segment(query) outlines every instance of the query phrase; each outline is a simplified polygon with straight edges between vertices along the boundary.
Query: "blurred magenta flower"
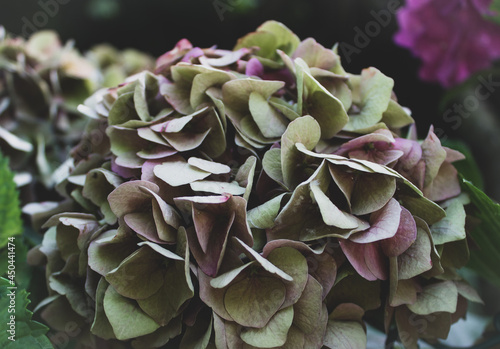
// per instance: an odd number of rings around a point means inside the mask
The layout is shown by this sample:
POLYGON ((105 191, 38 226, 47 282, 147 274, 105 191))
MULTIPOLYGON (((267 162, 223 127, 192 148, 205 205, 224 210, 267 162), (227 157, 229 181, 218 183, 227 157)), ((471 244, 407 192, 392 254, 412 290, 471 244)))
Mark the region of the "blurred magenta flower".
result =
POLYGON ((449 87, 460 83, 474 72, 489 67, 492 61, 500 57, 500 27, 484 18, 485 15, 491 14, 490 8, 491 0, 456 0, 452 1, 442 0, 407 0, 405 6, 399 9, 397 15, 399 29, 394 38, 396 43, 409 49, 424 62, 419 75, 423 80, 438 82, 444 86, 449 87))

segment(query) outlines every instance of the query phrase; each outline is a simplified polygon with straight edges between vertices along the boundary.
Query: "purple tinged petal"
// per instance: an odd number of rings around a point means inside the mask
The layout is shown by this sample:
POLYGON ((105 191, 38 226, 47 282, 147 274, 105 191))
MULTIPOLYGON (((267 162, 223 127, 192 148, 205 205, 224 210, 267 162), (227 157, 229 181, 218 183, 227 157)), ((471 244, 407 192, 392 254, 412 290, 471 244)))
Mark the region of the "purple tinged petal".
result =
POLYGON ((195 47, 193 48, 187 52, 181 60, 183 62, 190 62, 195 58, 196 58, 200 57, 204 55, 204 53, 202 49, 198 47, 195 47))
POLYGON ((120 166, 120 165, 116 163, 116 159, 112 159, 111 164, 111 170, 123 178, 132 178, 136 176, 137 172, 138 171, 127 167, 120 166))
POLYGON ((355 243, 349 240, 339 240, 342 250, 351 264, 358 273, 361 276, 367 280, 372 281, 379 279, 386 280, 388 276, 388 269, 387 260, 377 243, 363 244, 355 243))
POLYGON ((173 198, 175 203, 181 211, 187 214, 192 214, 194 223, 194 227, 187 229, 187 235, 190 248, 201 270, 206 274, 210 276, 216 276, 226 252, 225 250, 230 236, 238 237, 246 244, 253 245, 253 240, 247 220, 246 213, 246 200, 240 197, 228 195, 221 196, 204 196, 182 197, 173 198))
POLYGON ((453 165, 449 162, 445 162, 441 166, 437 175, 429 186, 424 187, 423 192, 425 196, 429 199, 433 201, 440 201, 445 200, 451 198, 460 194, 461 190, 457 175, 457 171, 453 165))
POLYGON ((351 158, 363 160, 366 160, 377 163, 383 165, 388 165, 395 162, 405 154, 399 150, 389 150, 381 151, 373 150, 369 151, 361 150, 355 150, 348 153, 350 159, 351 158))
POLYGON ((156 184, 144 181, 137 181, 139 180, 127 182, 122 184, 112 192, 109 194, 108 199, 111 208, 117 217, 122 217, 129 213, 140 212, 144 208, 144 204, 151 200, 151 196, 141 189, 142 186, 158 193, 159 188, 156 184))
POLYGON ((412 169, 418 162, 422 157, 422 149, 419 143, 415 141, 401 138, 396 138, 394 145, 394 149, 403 151, 404 155, 399 159, 397 167, 402 169, 404 172, 411 171, 412 169))
POLYGON ((165 147, 160 145, 157 145, 152 148, 147 150, 142 150, 138 152, 137 153, 137 157, 138 155, 141 159, 150 160, 155 160, 164 159, 177 153, 178 151, 172 148, 165 147))
POLYGON ((465 159, 465 156, 463 154, 456 150, 451 149, 447 147, 443 147, 443 148, 446 152, 446 162, 453 162, 463 160, 465 159))
POLYGON ((397 232, 400 222, 401 211, 402 209, 398 202, 394 199, 390 199, 388 203, 381 209, 371 214, 370 219, 371 227, 364 231, 354 234, 350 238, 350 240, 357 243, 369 243, 393 237, 397 232))
MULTIPOLYGON (((225 67, 237 62, 239 60, 244 56, 251 52, 251 50, 247 48, 242 48, 235 51, 223 51, 223 56, 216 58, 208 58, 204 57, 200 58, 200 62, 205 65, 205 64, 214 67, 225 67)), ((219 50, 219 52, 221 51, 223 50, 219 50)))
POLYGON ((188 228, 187 233, 188 243, 192 253, 202 271, 209 276, 216 276, 222 261, 227 243, 229 229, 234 220, 234 211, 227 221, 220 221, 213 227, 217 230, 211 231, 207 235, 205 230, 198 233, 195 228, 188 228), (201 236, 203 237, 202 241, 206 244, 206 251, 203 250, 199 238, 201 236), (209 254, 205 252, 209 250, 209 254))
POLYGON ((333 50, 327 49, 320 44, 316 42, 316 40, 312 38, 309 38, 302 41, 297 48, 292 56, 293 59, 300 57, 306 62, 309 67, 315 67, 320 68, 326 70, 330 70, 339 64, 340 58, 333 50))
POLYGON ((158 243, 166 243, 158 238, 155 222, 151 218, 151 213, 141 212, 132 212, 134 213, 129 213, 123 216, 125 223, 135 232, 151 241, 158 243))
POLYGON ((343 144, 335 153, 335 154, 344 156, 351 151, 363 149, 368 143, 383 142, 389 144, 395 143, 395 140, 390 131, 384 129, 380 129, 370 134, 364 135, 353 139, 343 144))
POLYGON ((192 48, 192 44, 186 39, 181 39, 176 45, 173 49, 165 53, 158 58, 156 62, 156 66, 155 73, 166 71, 168 70, 170 66, 174 65, 176 62, 180 60, 182 56, 192 48))
POLYGON ((423 159, 425 162, 426 172, 425 170, 424 186, 428 186, 434 179, 437 175, 441 166, 445 160, 447 155, 445 150, 444 150, 438 137, 434 134, 432 126, 427 136, 421 146, 422 150, 423 159))
POLYGON ((380 241, 380 244, 385 255, 389 257, 397 257, 409 248, 413 243, 416 239, 417 234, 417 230, 416 223, 411 213, 405 208, 401 206, 401 216, 399 226, 397 231, 395 235, 391 238, 380 241))
POLYGON ((264 68, 261 62, 256 58, 251 58, 248 62, 245 69, 245 75, 250 76, 255 76, 260 77, 262 76, 264 72, 264 68))

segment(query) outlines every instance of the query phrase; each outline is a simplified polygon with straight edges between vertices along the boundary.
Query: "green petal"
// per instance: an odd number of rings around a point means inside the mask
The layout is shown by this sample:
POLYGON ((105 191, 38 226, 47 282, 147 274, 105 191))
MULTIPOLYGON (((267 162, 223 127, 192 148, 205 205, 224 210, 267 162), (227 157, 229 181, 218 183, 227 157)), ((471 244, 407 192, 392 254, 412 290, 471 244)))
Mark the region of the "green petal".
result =
POLYGON ((281 280, 277 278, 267 277, 252 277, 254 278, 244 279, 230 286, 227 290, 224 299, 224 304, 227 311, 234 321, 242 326, 260 328, 264 327, 279 309, 285 300, 285 286, 281 280))
POLYGON ((287 120, 282 117, 280 113, 270 106, 267 100, 257 92, 252 92, 249 97, 249 109, 251 114, 261 133, 267 138, 273 138, 280 137, 286 129, 287 124, 287 120))
POLYGON ((203 179, 209 176, 210 172, 202 170, 197 167, 193 166, 186 162, 182 160, 174 159, 175 160, 167 161, 160 165, 155 166, 154 170, 154 174, 160 179, 172 186, 175 187, 191 183, 192 182, 203 179))
POLYGON ((335 206, 327 196, 319 187, 317 181, 310 183, 310 188, 316 202, 319 207, 324 223, 330 226, 334 226, 341 229, 354 229, 361 225, 358 218, 342 211, 336 206, 335 206))
POLYGON ((402 254, 397 257, 399 270, 398 279, 409 279, 430 270, 432 267, 431 255, 432 245, 430 238, 421 227, 417 223, 417 237, 414 243, 402 254))
POLYGON ((215 194, 220 194, 243 195, 245 192, 245 188, 241 187, 236 181, 230 183, 226 182, 210 181, 197 181, 190 183, 190 186, 193 191, 204 192, 215 194))
POLYGON ((109 285, 103 277, 99 281, 96 292, 96 296, 95 315, 94 320, 91 327, 91 333, 96 335, 104 339, 112 339, 116 338, 111 325, 105 313, 103 303, 105 295, 106 290, 108 289, 109 285))
POLYGON ((149 248, 143 247, 133 253, 120 263, 118 267, 107 274, 106 279, 118 293, 126 297, 134 299, 143 299, 149 297, 159 290, 162 286, 165 272, 162 268, 163 259, 149 248))
POLYGON ((353 214, 362 215, 374 212, 385 206, 394 195, 396 188, 396 182, 395 178, 378 174, 361 174, 356 178, 351 197, 351 205, 353 214))
POLYGON ((375 68, 371 67, 362 71, 361 77, 359 82, 359 86, 356 87, 359 98, 359 104, 360 110, 359 114, 353 115, 349 115, 349 121, 344 129, 347 131, 354 131, 367 128, 379 122, 383 118, 383 113, 387 110, 391 97, 394 81, 375 68))
POLYGON ((392 129, 398 129, 409 125, 415 122, 413 118, 395 101, 391 99, 388 106, 387 110, 383 113, 382 122, 392 129))
POLYGON ((268 201, 263 204, 252 209, 247 213, 247 219, 251 228, 255 228, 264 229, 272 228, 275 220, 279 212, 281 204, 282 199, 285 194, 282 194, 268 201))
POLYGON ((203 171, 212 173, 213 174, 224 174, 228 173, 232 170, 229 166, 211 161, 206 160, 199 158, 194 157, 190 157, 188 160, 188 164, 197 168, 203 171))
POLYGON ((367 343, 367 339, 365 331, 363 327, 359 322, 351 321, 341 321, 329 320, 326 331, 323 345, 328 348, 337 349, 366 348, 367 343))
POLYGON ((281 156, 282 172, 285 185, 290 188, 298 184, 297 179, 293 178, 297 171, 297 165, 301 164, 305 156, 296 148, 295 143, 302 143, 305 149, 310 150, 316 146, 321 136, 321 128, 317 121, 310 116, 304 116, 293 121, 289 124, 281 139, 281 156))
POLYGON ((160 327, 159 325, 141 310, 135 302, 122 296, 111 286, 109 286, 105 293, 103 302, 104 310, 109 321, 118 340, 125 340, 145 335, 153 332, 160 327))
POLYGON ((321 128, 321 139, 329 139, 341 131, 348 121, 348 116, 341 101, 335 97, 327 90, 314 78, 307 72, 303 70, 304 78, 304 88, 305 86, 304 96, 303 113, 307 113, 317 120, 321 128))
POLYGON ((445 211, 447 216, 442 219, 431 226, 431 231, 433 240, 436 245, 440 245, 449 242, 461 240, 466 238, 465 226, 466 214, 463 204, 457 199, 452 199, 445 211))
POLYGON ((284 183, 283 177, 281 159, 281 148, 274 148, 268 150, 264 155, 262 162, 262 166, 266 174, 272 179, 278 183, 284 183))
POLYGON ((255 173, 257 162, 257 158, 254 156, 249 156, 246 160, 244 164, 239 168, 237 174, 236 172, 235 180, 239 185, 245 188, 245 192, 244 193, 243 198, 248 201, 252 190, 255 173))
POLYGON ((214 278, 210 281, 210 285, 214 288, 218 288, 219 289, 227 287, 230 283, 234 281, 244 270, 251 266, 255 264, 254 260, 237 268, 229 271, 215 278, 214 278))
POLYGON ((457 307, 458 295, 457 287, 453 281, 444 281, 425 286, 420 294, 418 294, 416 302, 412 304, 407 305, 412 312, 421 315, 426 315, 437 312, 443 312, 454 313, 457 307))
POLYGON ((301 329, 304 333, 308 334, 313 332, 318 327, 323 305, 322 300, 323 287, 311 275, 307 279, 307 283, 301 296, 297 303, 294 306, 294 325, 301 329))
POLYGON ((269 254, 267 258, 270 262, 293 278, 293 281, 289 282, 285 282, 286 292, 286 298, 282 307, 286 307, 297 302, 297 301, 303 292, 308 280, 308 263, 305 257, 297 250, 291 247, 280 247, 275 249, 269 254))
POLYGON ((287 339, 287 335, 294 318, 294 310, 291 306, 277 312, 263 328, 253 329, 244 329, 240 336, 243 341, 248 344, 258 348, 269 348, 278 347, 284 345, 287 339))

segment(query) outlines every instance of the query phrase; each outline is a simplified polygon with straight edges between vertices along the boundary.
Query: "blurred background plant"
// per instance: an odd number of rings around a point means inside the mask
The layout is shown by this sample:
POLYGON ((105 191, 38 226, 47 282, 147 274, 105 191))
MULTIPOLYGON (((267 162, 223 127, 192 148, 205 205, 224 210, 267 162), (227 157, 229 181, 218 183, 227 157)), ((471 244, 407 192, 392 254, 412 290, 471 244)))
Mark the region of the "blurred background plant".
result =
POLYGON ((21 200, 23 204, 34 201, 53 199, 58 196, 53 189, 55 184, 68 173, 68 165, 63 163, 68 157, 70 149, 80 140, 87 121, 77 110, 78 106, 98 88, 114 86, 124 81, 126 77, 144 70, 152 69, 154 61, 151 57, 134 49, 118 50, 110 45, 103 44, 92 47, 84 57, 74 46, 73 40, 63 45, 56 31, 40 30, 26 40, 8 33, 0 26, 0 148, 5 155, 10 158, 10 166, 16 173, 15 179, 18 186, 22 188, 21 200))

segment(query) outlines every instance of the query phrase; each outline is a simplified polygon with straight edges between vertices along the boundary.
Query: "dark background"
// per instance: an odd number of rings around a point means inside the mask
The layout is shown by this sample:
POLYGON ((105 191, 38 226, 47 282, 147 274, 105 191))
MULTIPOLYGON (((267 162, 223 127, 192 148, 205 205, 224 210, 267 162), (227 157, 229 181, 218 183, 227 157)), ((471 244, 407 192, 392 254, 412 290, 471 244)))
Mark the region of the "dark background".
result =
MULTIPOLYGON (((220 48, 231 49, 238 38, 254 30, 267 19, 279 20, 291 29, 302 39, 313 37, 325 47, 331 47, 336 43, 355 45, 356 30, 366 32, 366 24, 375 20, 374 12, 387 11, 389 4, 404 2, 396 0, 314 0, 310 1, 300 0, 147 0, 140 1, 124 0, 53 0, 28 1, 24 0, 3 1, 0 6, 0 24, 13 34, 25 36, 36 29, 55 29, 64 41, 75 39, 75 45, 82 53, 98 43, 109 43, 119 48, 134 48, 157 56, 171 49, 180 38, 188 38, 195 46, 206 47, 216 45, 220 48)), ((418 77, 419 61, 409 51, 394 44, 392 38, 397 29, 397 18, 392 14, 389 23, 381 28, 380 33, 373 36, 359 53, 351 53, 349 61, 341 52, 344 68, 350 73, 358 73, 365 67, 374 66, 395 80, 395 91, 401 104, 410 108, 417 123, 419 136, 424 138, 431 124, 443 130, 447 138, 463 139, 470 147, 485 177, 485 189, 493 197, 500 201, 500 189, 496 183, 500 172, 500 125, 499 89, 487 100, 479 112, 487 114, 488 135, 482 137, 482 131, 470 132, 476 123, 473 117, 463 120, 463 126, 452 129, 455 125, 444 121, 443 114, 456 100, 463 101, 466 90, 460 89, 449 92, 436 84, 423 82, 418 77), (445 98, 449 103, 442 103, 445 98)))

